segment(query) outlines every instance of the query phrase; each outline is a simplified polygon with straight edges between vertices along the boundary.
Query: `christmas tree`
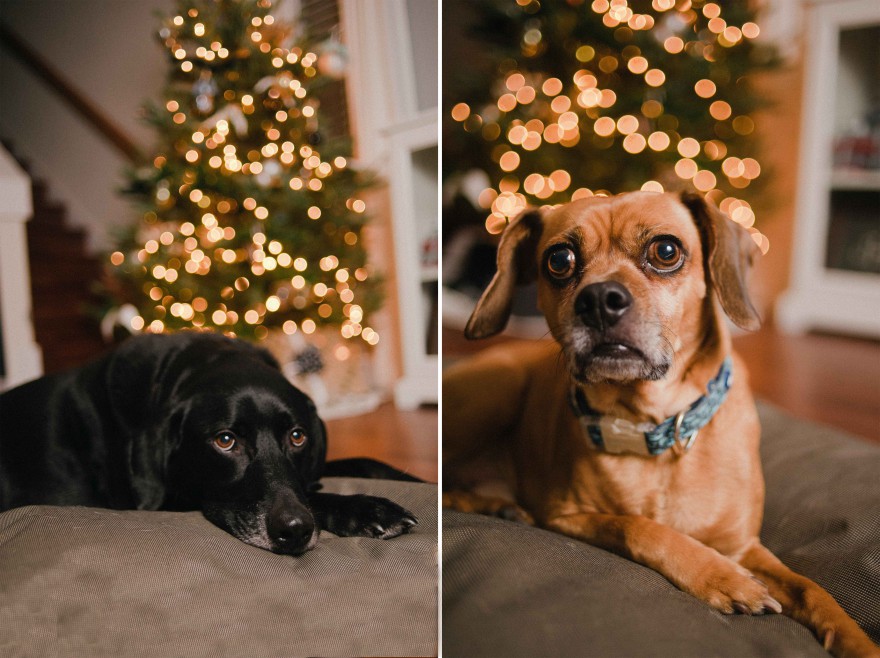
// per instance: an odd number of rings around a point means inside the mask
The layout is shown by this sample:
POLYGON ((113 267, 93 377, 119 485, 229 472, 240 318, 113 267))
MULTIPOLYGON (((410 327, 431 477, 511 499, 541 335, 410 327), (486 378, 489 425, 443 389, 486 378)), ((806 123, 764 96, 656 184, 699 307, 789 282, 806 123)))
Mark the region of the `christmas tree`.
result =
POLYGON ((524 206, 561 203, 595 194, 610 194, 637 189, 663 191, 691 186, 705 194, 737 221, 750 228, 757 243, 766 251, 768 242, 754 227, 755 213, 750 202, 760 183, 761 167, 756 157, 753 112, 762 104, 750 88, 750 74, 775 64, 774 52, 754 41, 760 32, 752 3, 729 0, 644 0, 490 0, 465 7, 455 0, 446 9, 447 16, 459 9, 474 16, 469 67, 447 67, 444 160, 460 173, 474 168, 487 172, 491 185, 479 196, 479 204, 488 211, 486 230, 497 234, 524 206))
POLYGON ((271 328, 311 334, 320 326, 336 326, 345 339, 359 337, 373 346, 380 337, 367 323, 368 314, 380 305, 379 283, 367 260, 362 233, 366 218, 364 201, 357 196, 370 181, 350 166, 350 139, 330 139, 320 128, 317 94, 328 79, 319 71, 318 56, 293 42, 301 36, 273 16, 271 0, 194 0, 178 3, 176 14, 163 20, 158 35, 169 54, 170 71, 162 103, 148 107, 148 118, 157 130, 160 142, 151 166, 130 172, 130 191, 141 207, 141 220, 122 235, 117 249, 109 256, 116 300, 137 308, 123 320, 134 331, 160 332, 188 328, 208 328, 255 339, 266 339, 271 328))

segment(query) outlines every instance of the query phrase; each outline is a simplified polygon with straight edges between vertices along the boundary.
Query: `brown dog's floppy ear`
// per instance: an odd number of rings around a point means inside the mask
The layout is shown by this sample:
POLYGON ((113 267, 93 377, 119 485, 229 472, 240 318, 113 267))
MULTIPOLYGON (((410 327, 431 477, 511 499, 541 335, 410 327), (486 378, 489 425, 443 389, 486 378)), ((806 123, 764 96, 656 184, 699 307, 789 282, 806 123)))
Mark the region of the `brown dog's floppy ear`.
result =
POLYGON ((528 283, 537 277, 537 269, 534 258, 541 229, 541 214, 539 209, 527 209, 514 218, 504 231, 497 252, 497 272, 479 300, 466 326, 464 333, 468 339, 477 339, 489 337, 502 331, 506 325, 510 315, 515 285, 528 283))
POLYGON ((761 320, 748 295, 746 284, 747 271, 761 252, 748 231, 728 217, 698 194, 686 192, 681 195, 681 200, 690 211, 701 233, 708 275, 726 314, 741 329, 752 331, 761 327, 761 320))

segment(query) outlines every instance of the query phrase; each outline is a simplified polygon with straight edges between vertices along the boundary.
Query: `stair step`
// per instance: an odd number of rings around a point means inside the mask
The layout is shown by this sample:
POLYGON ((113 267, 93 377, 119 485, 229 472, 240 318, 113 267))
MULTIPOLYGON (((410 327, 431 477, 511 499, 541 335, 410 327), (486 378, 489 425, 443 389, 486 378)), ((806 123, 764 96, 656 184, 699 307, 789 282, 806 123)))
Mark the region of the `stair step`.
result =
POLYGON ((63 304, 54 304, 51 306, 39 306, 33 313, 33 317, 35 324, 40 323, 68 320, 78 322, 81 318, 85 317, 89 306, 89 300, 84 298, 83 299, 69 300, 63 304))
MULTIPOLYGON (((58 205, 52 201, 49 192, 49 187, 47 183, 40 179, 32 179, 32 183, 31 185, 33 201, 35 207, 46 207, 58 205)), ((21 167, 27 172, 30 173, 29 168, 25 166, 21 167)))
POLYGON ((42 351, 43 355, 44 371, 48 374, 65 370, 80 366, 92 360, 107 350, 108 346, 103 344, 99 345, 84 344, 80 345, 70 344, 61 349, 53 347, 44 347, 42 351))
POLYGON ((68 227, 61 222, 56 225, 48 221, 42 223, 32 218, 27 227, 29 240, 36 240, 42 242, 46 242, 55 240, 60 241, 67 239, 76 239, 85 241, 87 234, 85 230, 81 228, 74 228, 68 227))
POLYGON ((91 340, 92 337, 100 334, 99 321, 91 315, 92 311, 97 305, 87 300, 78 300, 77 303, 64 307, 43 307, 34 311, 33 316, 34 325, 49 331, 70 331, 71 340, 81 337, 91 340), (71 331, 75 328, 79 333, 71 331))
POLYGON ((29 227, 34 226, 47 226, 57 228, 66 227, 66 220, 67 210, 62 206, 53 205, 49 206, 42 206, 34 202, 34 212, 32 217, 28 224, 29 227))
POLYGON ((100 268, 96 259, 86 255, 76 247, 82 246, 74 243, 70 244, 67 251, 61 250, 60 254, 53 253, 51 262, 46 262, 50 260, 43 256, 49 253, 50 248, 52 252, 58 251, 58 248, 46 246, 45 250, 36 245, 31 249, 29 249, 29 257, 33 265, 40 267, 52 267, 63 264, 77 267, 82 270, 90 272, 100 268))
POLYGON ((66 283, 70 281, 78 281, 84 284, 96 280, 100 274, 101 268, 97 263, 79 262, 72 260, 61 260, 51 263, 46 263, 38 258, 31 258, 31 281, 34 286, 44 286, 52 282, 66 283))
POLYGON ((86 267, 77 263, 55 263, 50 266, 55 268, 58 275, 67 275, 53 277, 50 273, 40 272, 33 272, 31 281, 32 289, 35 293, 47 291, 51 294, 53 290, 69 291, 75 289, 90 290, 92 285, 98 278, 100 274, 100 268, 86 267))
POLYGON ((93 293, 93 279, 74 280, 62 282, 48 280, 48 275, 40 275, 40 279, 32 280, 31 292, 35 302, 54 304, 63 303, 63 300, 71 298, 90 298, 93 293))
POLYGON ((90 345, 94 350, 100 348, 103 344, 99 326, 88 319, 80 317, 62 322, 43 322, 35 323, 35 327, 40 333, 38 341, 44 350, 64 351, 67 346, 77 345, 82 346, 90 345))
POLYGON ((28 251, 31 259, 50 258, 54 261, 61 259, 67 259, 84 263, 92 259, 82 254, 85 248, 85 235, 72 235, 38 237, 34 239, 28 238, 28 251))

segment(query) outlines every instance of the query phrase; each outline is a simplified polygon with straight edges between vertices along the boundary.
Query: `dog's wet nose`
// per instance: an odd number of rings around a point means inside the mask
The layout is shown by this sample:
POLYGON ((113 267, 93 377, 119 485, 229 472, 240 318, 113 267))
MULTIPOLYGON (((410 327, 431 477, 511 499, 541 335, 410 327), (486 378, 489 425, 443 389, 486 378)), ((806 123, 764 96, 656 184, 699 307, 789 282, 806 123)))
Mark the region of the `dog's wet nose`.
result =
POLYGON ((615 281, 605 281, 587 286, 579 293, 575 303, 575 312, 587 326, 601 330, 614 325, 623 317, 633 304, 633 297, 626 287, 615 281))
POLYGON ((312 516, 301 504, 293 507, 283 507, 277 506, 270 511, 267 520, 267 530, 276 552, 299 554, 309 549, 315 530, 315 524, 312 516))

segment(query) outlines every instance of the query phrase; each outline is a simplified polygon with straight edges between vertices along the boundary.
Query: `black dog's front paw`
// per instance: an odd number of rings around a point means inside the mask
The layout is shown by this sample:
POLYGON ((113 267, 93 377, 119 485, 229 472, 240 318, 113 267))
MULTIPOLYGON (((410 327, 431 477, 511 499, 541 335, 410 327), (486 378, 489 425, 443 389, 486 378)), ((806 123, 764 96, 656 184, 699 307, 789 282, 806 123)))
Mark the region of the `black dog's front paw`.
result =
POLYGON ((325 493, 316 493, 311 496, 310 502, 322 528, 340 536, 361 536, 385 539, 393 538, 410 531, 419 521, 411 512, 391 501, 384 498, 365 495, 354 495, 348 496, 325 493))
POLYGON ((376 498, 372 496, 364 496, 363 506, 364 516, 354 521, 356 530, 351 534, 382 539, 390 539, 409 531, 420 522, 413 514, 397 504, 383 498, 376 498))

